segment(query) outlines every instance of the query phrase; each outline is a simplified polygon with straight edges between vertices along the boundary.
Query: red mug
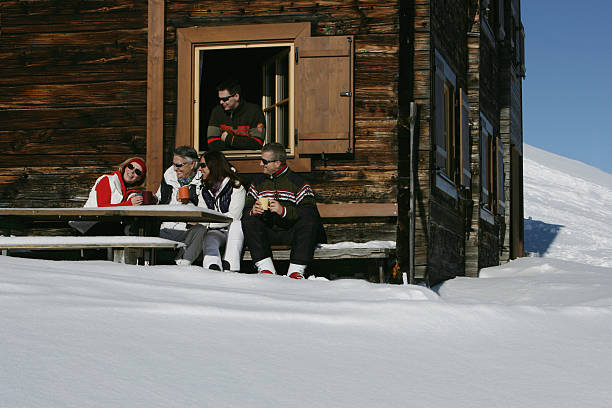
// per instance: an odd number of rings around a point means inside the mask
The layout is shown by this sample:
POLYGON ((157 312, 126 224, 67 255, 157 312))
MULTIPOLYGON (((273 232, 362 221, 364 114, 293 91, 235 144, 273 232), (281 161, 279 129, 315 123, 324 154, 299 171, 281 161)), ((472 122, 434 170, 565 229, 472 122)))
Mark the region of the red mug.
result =
POLYGON ((143 205, 149 205, 153 204, 153 193, 150 191, 144 190, 146 191, 142 191, 143 201, 143 205))

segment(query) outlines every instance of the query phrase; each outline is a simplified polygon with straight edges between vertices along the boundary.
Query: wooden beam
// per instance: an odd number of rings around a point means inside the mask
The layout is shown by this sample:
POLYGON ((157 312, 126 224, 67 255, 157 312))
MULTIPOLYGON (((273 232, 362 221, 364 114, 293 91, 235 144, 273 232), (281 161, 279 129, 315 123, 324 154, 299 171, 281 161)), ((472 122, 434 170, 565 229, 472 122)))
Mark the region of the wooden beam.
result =
POLYGON ((396 217, 398 212, 397 208, 397 203, 350 203, 326 204, 318 203, 317 206, 320 214, 322 218, 337 218, 360 217, 396 217))
POLYGON ((148 45, 147 68, 147 135, 146 144, 147 184, 147 190, 156 191, 161 182, 161 178, 164 171, 163 164, 163 114, 164 58, 164 0, 148 0, 148 45))

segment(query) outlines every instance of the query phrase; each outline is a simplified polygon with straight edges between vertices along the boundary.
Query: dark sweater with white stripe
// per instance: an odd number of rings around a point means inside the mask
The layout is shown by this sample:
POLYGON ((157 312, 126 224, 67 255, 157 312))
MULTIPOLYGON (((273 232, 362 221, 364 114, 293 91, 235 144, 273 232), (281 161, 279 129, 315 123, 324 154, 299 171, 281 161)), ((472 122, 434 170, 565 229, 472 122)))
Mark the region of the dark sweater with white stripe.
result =
POLYGON ((250 216, 252 207, 258 198, 263 197, 276 200, 285 208, 282 215, 274 213, 265 221, 275 230, 285 230, 291 228, 301 216, 308 215, 318 214, 314 194, 308 182, 304 180, 301 176, 293 172, 285 165, 278 172, 271 176, 263 174, 256 176, 252 181, 247 194, 244 211, 244 216, 250 216))

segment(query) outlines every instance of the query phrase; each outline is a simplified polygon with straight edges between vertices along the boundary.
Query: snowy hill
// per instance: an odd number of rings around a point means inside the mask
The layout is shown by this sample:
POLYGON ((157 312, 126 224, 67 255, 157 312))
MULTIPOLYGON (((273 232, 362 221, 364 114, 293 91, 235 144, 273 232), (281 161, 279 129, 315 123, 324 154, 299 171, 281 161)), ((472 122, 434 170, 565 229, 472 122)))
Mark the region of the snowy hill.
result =
POLYGON ((524 175, 525 234, 526 251, 542 254, 542 256, 577 261, 595 265, 612 267, 612 175, 582 163, 547 152, 525 144, 524 175))
POLYGON ((480 279, 457 278, 431 290, 420 286, 378 285, 356 280, 318 280, 294 281, 283 277, 222 273, 194 267, 120 265, 106 262, 58 262, 0 257, 0 407, 434 407, 438 408, 485 407, 609 407, 612 395, 609 379, 612 375, 612 274, 610 264, 612 200, 609 175, 526 145, 525 176, 526 216, 531 216, 526 233, 527 246, 542 255, 483 270, 480 279))

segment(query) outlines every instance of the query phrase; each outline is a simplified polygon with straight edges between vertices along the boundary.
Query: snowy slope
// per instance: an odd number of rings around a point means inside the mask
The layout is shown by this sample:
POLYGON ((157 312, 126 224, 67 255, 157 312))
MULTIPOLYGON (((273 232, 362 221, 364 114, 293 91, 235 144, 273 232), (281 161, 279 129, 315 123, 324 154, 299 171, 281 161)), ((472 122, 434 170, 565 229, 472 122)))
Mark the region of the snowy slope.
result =
POLYGON ((525 229, 525 243, 527 251, 538 253, 543 256, 577 261, 595 265, 612 267, 612 175, 582 163, 547 152, 525 144, 524 163, 525 229))
POLYGON ((107 262, 59 262, 0 257, 0 407, 365 407, 434 407, 438 408, 511 407, 609 407, 612 400, 612 269, 609 264, 611 234, 604 235, 612 210, 602 202, 611 192, 594 169, 583 168, 580 179, 563 159, 526 147, 526 214, 532 216, 532 228, 526 231, 527 238, 543 249, 542 257, 524 258, 499 267, 484 269, 479 279, 457 278, 432 290, 418 286, 379 285, 357 280, 318 280, 296 281, 281 277, 214 272, 196 267, 118 265, 107 262), (574 193, 587 200, 593 213, 575 203, 574 193))

